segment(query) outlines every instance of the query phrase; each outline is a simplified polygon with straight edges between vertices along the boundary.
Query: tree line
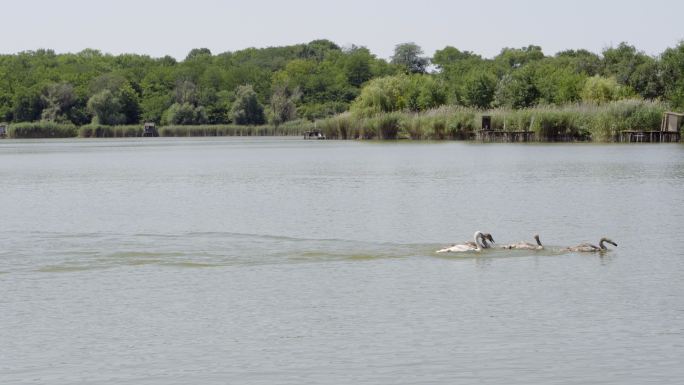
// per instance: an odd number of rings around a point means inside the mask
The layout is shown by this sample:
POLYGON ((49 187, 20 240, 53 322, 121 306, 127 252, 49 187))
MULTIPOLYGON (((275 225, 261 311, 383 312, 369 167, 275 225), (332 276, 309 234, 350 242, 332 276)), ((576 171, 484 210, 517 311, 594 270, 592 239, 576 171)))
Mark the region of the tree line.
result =
POLYGON ((321 119, 350 110, 365 114, 396 111, 421 111, 444 105, 457 105, 482 109, 496 107, 519 109, 540 105, 562 105, 583 101, 599 103, 630 98, 667 101, 673 108, 684 108, 684 42, 656 56, 650 56, 626 43, 604 49, 600 54, 582 50, 567 50, 548 57, 539 46, 503 49, 496 57, 488 58, 449 46, 439 50, 429 59, 415 43, 398 44, 390 61, 379 58, 363 46, 341 47, 329 40, 316 40, 309 43, 282 47, 252 48, 215 55, 207 48, 192 49, 182 62, 168 56, 157 58, 134 54, 110 55, 90 48, 77 53, 56 54, 53 50, 28 51, 10 55, 0 55, 0 122, 44 122, 111 125, 136 124, 146 121, 172 125, 224 124, 254 125, 268 123, 276 125, 296 119, 321 119))

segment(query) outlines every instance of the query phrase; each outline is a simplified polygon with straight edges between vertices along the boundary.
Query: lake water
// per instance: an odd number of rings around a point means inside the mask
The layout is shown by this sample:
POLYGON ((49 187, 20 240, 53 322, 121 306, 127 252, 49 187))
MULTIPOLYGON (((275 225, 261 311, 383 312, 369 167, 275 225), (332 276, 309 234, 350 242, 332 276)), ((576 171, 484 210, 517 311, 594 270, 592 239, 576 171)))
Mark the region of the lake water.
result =
POLYGON ((0 141, 0 384, 533 384, 681 384, 684 371, 684 145, 550 145, 328 141, 306 141, 294 138, 149 139, 128 140, 0 141), (548 249, 541 251, 488 250, 475 255, 434 254, 439 247, 470 239, 476 230, 491 232, 499 244, 528 240, 538 232, 548 249), (605 254, 564 253, 561 248, 583 242, 595 243, 605 235, 620 245, 605 254))

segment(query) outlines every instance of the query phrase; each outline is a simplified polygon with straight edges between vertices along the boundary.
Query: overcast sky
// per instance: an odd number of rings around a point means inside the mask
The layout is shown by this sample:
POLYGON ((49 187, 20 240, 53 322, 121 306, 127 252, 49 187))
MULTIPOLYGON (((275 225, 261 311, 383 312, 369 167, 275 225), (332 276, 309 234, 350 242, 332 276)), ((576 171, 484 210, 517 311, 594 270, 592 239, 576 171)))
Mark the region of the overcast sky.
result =
POLYGON ((477 0, 463 1, 433 0, 348 0, 342 1, 288 0, 200 0, 182 1, 110 0, 3 0, 0 4, 0 53, 10 53, 47 47, 61 53, 93 48, 112 54, 129 53, 147 54, 156 57, 168 55, 181 59, 193 48, 208 47, 214 54, 246 48, 295 44, 325 38, 344 46, 352 44, 365 46, 380 57, 389 58, 396 44, 411 41, 420 45, 428 56, 448 45, 492 57, 504 47, 520 47, 532 44, 541 46, 547 55, 569 48, 584 48, 598 53, 604 48, 625 41, 654 56, 684 39, 684 0, 567 0, 563 1, 543 0, 477 0))

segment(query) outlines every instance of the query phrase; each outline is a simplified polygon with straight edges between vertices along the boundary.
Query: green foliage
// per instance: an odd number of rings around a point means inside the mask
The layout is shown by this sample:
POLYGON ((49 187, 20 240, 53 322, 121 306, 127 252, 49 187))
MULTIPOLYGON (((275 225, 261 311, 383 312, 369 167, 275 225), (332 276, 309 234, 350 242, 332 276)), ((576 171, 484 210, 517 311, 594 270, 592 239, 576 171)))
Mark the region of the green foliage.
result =
POLYGON ((510 74, 504 75, 498 82, 494 98, 494 104, 500 107, 517 108, 526 108, 535 105, 538 101, 539 95, 539 91, 534 81, 534 69, 531 67, 523 67, 523 68, 510 74))
POLYGON ((618 84, 615 78, 606 78, 598 76, 588 78, 581 92, 582 101, 589 102, 602 103, 624 99, 626 99, 634 96, 633 91, 628 87, 622 86, 618 84))
POLYGON ((345 60, 343 69, 349 84, 354 87, 359 87, 366 82, 374 77, 373 70, 373 64, 376 60, 367 48, 363 47, 353 47, 348 51, 348 55, 345 60))
POLYGON ((352 106, 351 111, 363 115, 371 115, 382 112, 389 112, 405 110, 418 111, 436 107, 446 103, 446 91, 442 84, 432 76, 418 74, 410 75, 401 74, 372 80, 363 88, 361 93, 352 106))
POLYGON ((93 123, 112 125, 117 124, 129 124, 138 122, 140 113, 139 106, 139 102, 137 94, 129 82, 124 76, 114 73, 110 73, 98 77, 93 80, 90 85, 90 91, 92 95, 88 101, 88 109, 93 115, 93 123))
POLYGON ((236 92, 236 97, 231 109, 231 115, 234 122, 240 125, 260 125, 265 123, 265 117, 263 107, 257 99, 257 95, 251 85, 245 85, 239 87, 236 92))
POLYGON ((296 102, 298 102, 301 97, 301 91, 297 88, 292 90, 285 86, 280 86, 275 89, 271 98, 270 109, 271 117, 270 122, 276 127, 285 122, 295 119, 297 114, 296 107, 296 102))
POLYGON ((616 47, 607 48, 603 51, 604 75, 614 77, 620 85, 627 86, 634 90, 643 97, 652 99, 657 97, 663 93, 659 64, 655 59, 641 52, 637 51, 635 47, 623 42, 616 47))
POLYGON ((515 48, 503 48, 500 54, 495 59, 495 61, 500 63, 507 68, 518 68, 523 66, 526 64, 543 59, 545 57, 540 46, 531 45, 519 49, 515 48))
POLYGON ((410 74, 417 73, 421 74, 426 72, 426 69, 429 64, 429 59, 423 56, 423 50, 416 44, 412 42, 395 45, 394 53, 391 59, 391 63, 401 67, 405 72, 410 74))
POLYGON ((497 84, 497 80, 495 76, 487 72, 481 71, 474 71, 466 78, 463 89, 463 97, 467 105, 479 108, 488 108, 492 103, 497 84))
POLYGON ((538 62, 535 66, 534 84, 539 93, 539 102, 543 104, 552 104, 561 105, 574 102, 579 101, 581 97, 581 92, 587 77, 582 73, 578 73, 569 65, 559 65, 553 60, 546 60, 538 62))
POLYGON ((12 120, 15 122, 30 122, 38 120, 40 117, 42 109, 42 102, 39 91, 34 87, 21 90, 14 94, 12 114, 12 120))
POLYGON ((669 48, 663 53, 661 58, 663 87, 666 98, 670 100, 674 108, 684 109, 684 40, 673 48, 669 48))
POLYGON ((195 106, 189 103, 174 103, 164 114, 161 120, 162 124, 167 125, 190 125, 205 124, 208 120, 207 113, 204 107, 200 106, 195 106))
POLYGON ((104 89, 91 97, 88 102, 88 109, 93 115, 93 123, 96 124, 113 125, 126 123, 126 116, 122 113, 123 107, 121 101, 113 92, 108 89, 104 89))
POLYGON ((73 86, 67 83, 52 83, 45 87, 41 96, 44 107, 41 114, 41 120, 48 121, 63 121, 67 120, 65 114, 71 106, 75 103, 76 99, 74 92, 73 86))
POLYGON ((466 60, 471 59, 481 60, 480 56, 468 51, 461 51, 454 47, 448 46, 443 49, 436 51, 431 61, 435 65, 440 69, 444 69, 466 60))
POLYGON ((554 62, 561 65, 570 68, 574 73, 581 74, 588 76, 593 76, 598 74, 602 71, 603 64, 600 56, 596 54, 583 49, 578 50, 567 50, 557 53, 554 62))
POLYGON ((207 48, 195 48, 190 51, 186 57, 185 61, 195 60, 194 59, 205 57, 209 57, 212 55, 210 50, 207 48))
MULTIPOLYGON (((308 119, 322 119, 348 110, 354 105, 354 112, 422 111, 446 104, 470 107, 487 108, 493 105, 517 108, 551 104, 560 106, 581 101, 586 88, 586 99, 604 102, 635 95, 651 100, 666 100, 674 109, 684 109, 684 42, 668 49, 661 55, 652 57, 625 43, 605 49, 600 55, 584 50, 568 50, 546 57, 540 47, 505 48, 493 59, 483 58, 473 53, 449 46, 435 52, 431 62, 437 67, 434 73, 425 74, 429 61, 415 43, 397 44, 391 63, 375 56, 367 48, 354 46, 344 49, 329 40, 316 40, 309 43, 278 47, 252 48, 216 54, 205 48, 192 49, 182 62, 168 56, 157 58, 133 54, 111 55, 90 48, 76 53, 57 54, 51 50, 26 51, 11 55, 0 55, 0 120, 13 123, 46 120, 84 125, 90 122, 136 124, 146 121, 185 124, 224 124, 230 123, 238 86, 250 84, 260 104, 267 106, 270 121, 277 125, 296 116, 308 119), (590 79, 597 75, 605 79, 615 78, 619 92, 603 92, 600 82, 590 79), (292 99, 282 93, 299 89, 301 97, 292 99), (423 74, 424 78, 401 78, 397 75, 423 74)), ((434 130, 440 132, 441 122, 434 130)))

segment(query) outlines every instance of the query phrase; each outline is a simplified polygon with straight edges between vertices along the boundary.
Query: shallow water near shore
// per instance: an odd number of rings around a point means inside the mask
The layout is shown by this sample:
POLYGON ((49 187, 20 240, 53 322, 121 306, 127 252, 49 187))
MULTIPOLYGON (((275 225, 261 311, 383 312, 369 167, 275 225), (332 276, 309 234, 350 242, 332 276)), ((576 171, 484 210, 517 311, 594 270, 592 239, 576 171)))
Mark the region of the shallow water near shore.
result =
POLYGON ((0 149, 0 382, 11 384, 360 384, 453 384, 458 383, 519 384, 678 384, 684 376, 684 162, 683 145, 520 144, 306 141, 296 138, 154 138, 121 140, 1 140, 0 149), (528 240, 537 232, 547 247, 542 251, 496 250, 462 254, 434 254, 439 247, 472 239, 475 230, 491 232, 498 244, 528 240), (602 254, 569 253, 562 248, 584 242, 596 243, 605 235, 620 245, 602 254))

